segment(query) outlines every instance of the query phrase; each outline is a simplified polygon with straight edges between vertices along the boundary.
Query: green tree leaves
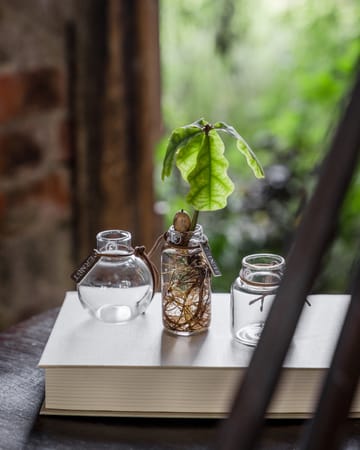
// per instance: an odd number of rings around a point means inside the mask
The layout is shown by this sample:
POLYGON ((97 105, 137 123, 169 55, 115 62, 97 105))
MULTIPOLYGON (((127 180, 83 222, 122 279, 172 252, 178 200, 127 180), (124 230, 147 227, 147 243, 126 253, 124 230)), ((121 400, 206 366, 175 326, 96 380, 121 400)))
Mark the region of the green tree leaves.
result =
POLYGON ((177 128, 172 132, 163 162, 162 179, 171 175, 172 168, 175 163, 185 181, 189 183, 190 188, 186 199, 197 211, 212 211, 224 208, 227 204, 227 199, 234 189, 234 185, 227 173, 229 164, 224 155, 225 146, 217 131, 222 131, 236 139, 237 148, 245 157, 247 163, 256 177, 261 178, 265 176, 260 163, 253 152, 245 141, 233 127, 219 121, 213 126, 203 119, 199 120, 189 125, 177 128))

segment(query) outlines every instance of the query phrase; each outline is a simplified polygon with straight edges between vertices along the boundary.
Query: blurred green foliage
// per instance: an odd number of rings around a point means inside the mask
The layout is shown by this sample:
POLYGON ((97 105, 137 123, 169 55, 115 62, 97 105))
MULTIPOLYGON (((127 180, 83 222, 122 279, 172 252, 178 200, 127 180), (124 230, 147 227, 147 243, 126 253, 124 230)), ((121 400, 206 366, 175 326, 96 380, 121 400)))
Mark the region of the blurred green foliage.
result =
MULTIPOLYGON (((353 82, 360 55, 360 2, 356 0, 296 0, 292 1, 240 0, 160 0, 160 39, 162 64, 164 139, 158 146, 156 153, 155 185, 159 202, 166 207, 166 226, 170 223, 175 212, 181 208, 188 208, 185 202, 187 188, 179 176, 174 176, 171 181, 161 182, 160 171, 167 141, 172 129, 190 123, 199 117, 206 117, 210 122, 225 121, 235 126, 257 154, 265 169, 266 177, 264 181, 254 180, 230 139, 226 144, 231 177, 235 182, 235 191, 224 210, 201 214, 199 218, 209 238, 214 255, 224 275, 213 281, 213 289, 219 291, 228 291, 239 270, 242 257, 252 252, 269 251, 286 256, 303 209, 316 182, 319 168, 353 82)), ((314 288, 315 292, 344 292, 347 288, 348 275, 359 247, 360 213, 360 174, 358 170, 340 216, 339 234, 326 259, 323 270, 314 288)))

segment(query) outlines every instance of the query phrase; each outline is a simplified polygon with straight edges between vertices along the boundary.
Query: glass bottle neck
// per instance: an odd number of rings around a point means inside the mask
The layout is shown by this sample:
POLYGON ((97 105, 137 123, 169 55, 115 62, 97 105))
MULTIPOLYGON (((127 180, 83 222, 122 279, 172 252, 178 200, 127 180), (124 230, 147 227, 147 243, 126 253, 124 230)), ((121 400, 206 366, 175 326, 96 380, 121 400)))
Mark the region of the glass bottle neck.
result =
POLYGON ((256 289, 272 290, 277 288, 281 281, 285 268, 285 261, 283 257, 273 254, 255 254, 246 256, 242 261, 242 266, 239 275, 242 282, 251 288, 256 289))
POLYGON ((127 253, 132 251, 131 240, 131 233, 127 231, 121 230, 106 230, 98 233, 96 237, 97 243, 97 250, 101 252, 117 254, 122 253, 127 253))
POLYGON ((176 230, 172 224, 168 230, 167 237, 168 242, 172 244, 180 246, 195 247, 199 246, 199 244, 207 241, 207 237, 203 232, 203 227, 199 224, 197 224, 194 231, 184 232, 180 232, 176 230))

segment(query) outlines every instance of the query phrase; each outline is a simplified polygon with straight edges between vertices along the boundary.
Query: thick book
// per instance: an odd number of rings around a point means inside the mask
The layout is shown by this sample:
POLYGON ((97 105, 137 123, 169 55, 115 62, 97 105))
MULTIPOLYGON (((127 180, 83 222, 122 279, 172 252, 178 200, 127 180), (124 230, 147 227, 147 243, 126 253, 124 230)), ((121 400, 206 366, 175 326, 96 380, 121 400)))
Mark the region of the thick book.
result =
MULTIPOLYGON (((212 322, 208 332, 188 337, 180 337, 169 334, 162 328, 160 295, 156 294, 145 314, 126 324, 107 324, 94 319, 81 305, 76 292, 68 292, 39 363, 45 371, 45 398, 42 413, 50 414, 120 416, 191 417, 225 417, 230 410, 235 392, 254 350, 233 340, 230 329, 230 294, 212 294, 212 322)), ((311 305, 304 308, 286 359, 278 386, 267 412, 268 417, 289 418, 303 418, 311 416, 315 406, 323 377, 329 366, 350 298, 345 295, 315 295, 309 297, 311 305)), ((358 392, 353 402, 351 416, 360 418, 360 396, 358 392)))

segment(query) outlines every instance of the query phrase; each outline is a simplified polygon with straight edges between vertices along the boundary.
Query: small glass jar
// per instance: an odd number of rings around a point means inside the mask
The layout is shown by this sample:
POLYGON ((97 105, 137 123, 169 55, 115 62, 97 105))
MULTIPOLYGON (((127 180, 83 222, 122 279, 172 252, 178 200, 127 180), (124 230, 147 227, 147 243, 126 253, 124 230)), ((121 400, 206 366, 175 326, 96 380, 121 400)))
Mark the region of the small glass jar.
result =
POLYGON ((231 325, 233 337, 238 341, 249 346, 256 346, 260 337, 263 328, 277 290, 279 286, 285 269, 285 261, 283 257, 278 255, 265 253, 245 256, 242 261, 242 266, 238 276, 232 285, 231 290, 231 325))
POLYGON ((194 232, 180 232, 175 230, 174 226, 171 226, 166 234, 166 240, 161 257, 161 281, 162 303, 162 316, 164 328, 174 334, 187 336, 205 331, 209 328, 211 317, 211 272, 202 250, 201 243, 207 243, 207 238, 203 233, 202 225, 197 224, 194 232))
POLYGON ((78 295, 83 306, 96 318, 104 322, 117 323, 123 323, 135 318, 146 310, 152 299, 154 290, 154 285, 152 273, 145 260, 138 255, 131 245, 131 232, 120 230, 106 230, 97 234, 97 261, 77 285, 78 295))

